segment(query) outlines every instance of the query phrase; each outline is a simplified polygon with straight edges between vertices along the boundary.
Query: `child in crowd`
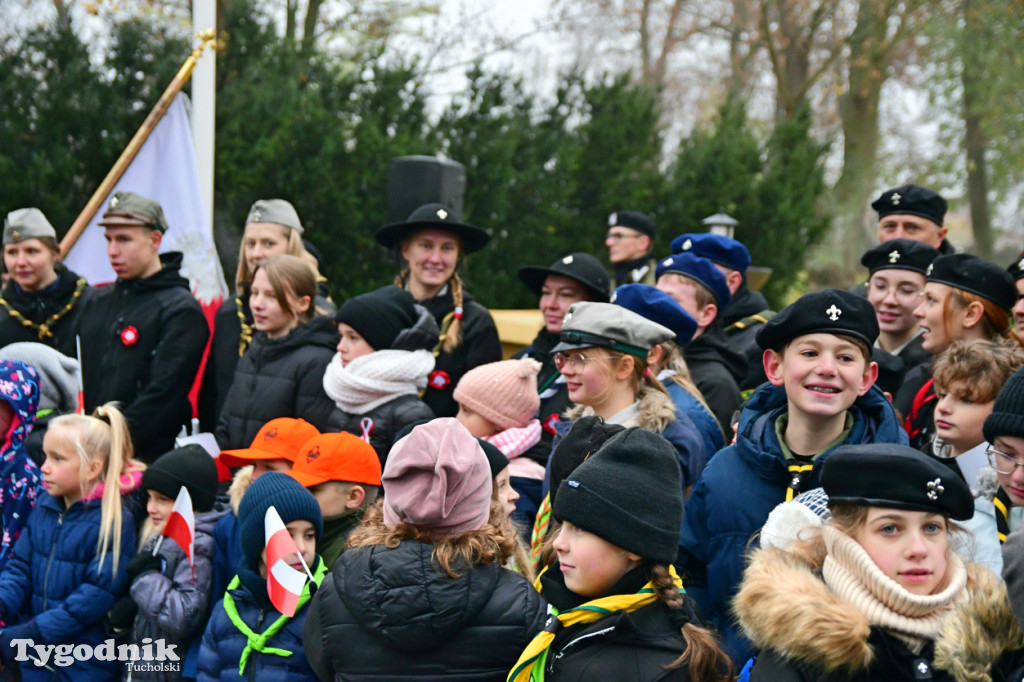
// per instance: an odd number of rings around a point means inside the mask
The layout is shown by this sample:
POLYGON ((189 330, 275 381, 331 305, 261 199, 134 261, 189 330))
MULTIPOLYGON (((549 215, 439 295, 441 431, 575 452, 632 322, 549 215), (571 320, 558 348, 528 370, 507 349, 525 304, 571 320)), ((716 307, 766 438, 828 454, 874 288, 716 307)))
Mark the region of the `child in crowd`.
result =
POLYGON ((329 570, 345 550, 350 534, 360 523, 366 510, 375 504, 381 484, 381 464, 375 449, 358 437, 349 433, 330 433, 317 436, 303 446, 288 474, 309 490, 319 504, 323 518, 323 532, 317 550, 329 570))
POLYGON ((34 425, 40 396, 39 376, 33 367, 17 361, 3 360, 0 364, 0 519, 2 534, 0 541, 0 573, 1 575, 42 488, 40 470, 27 451, 26 440, 34 425))
POLYGON ((579 465, 560 485, 554 505, 554 517, 562 523, 553 544, 559 566, 546 568, 537 581, 559 627, 546 627, 525 650, 509 675, 510 682, 585 680, 691 680, 705 682, 733 680, 730 661, 716 645, 712 633, 698 626, 693 605, 684 594, 682 582, 671 565, 676 556, 684 499, 678 486, 679 466, 671 445, 664 438, 635 426, 611 438, 599 450, 579 465))
POLYGON ((511 483, 517 494, 516 512, 515 519, 525 527, 530 524, 540 503, 545 468, 534 460, 522 456, 541 440, 542 432, 541 422, 536 417, 540 404, 536 381, 542 364, 535 360, 526 358, 485 364, 472 369, 461 378, 453 394, 460 408, 456 417, 474 437, 481 438, 493 444, 509 459, 508 466, 511 483))
POLYGON ((648 359, 652 371, 663 384, 678 409, 688 417, 701 434, 704 449, 705 459, 709 459, 724 446, 724 434, 700 391, 692 379, 682 351, 690 343, 697 329, 697 321, 669 295, 651 286, 642 284, 627 284, 619 287, 613 292, 611 301, 670 329, 676 333, 676 338, 654 346, 648 359))
POLYGON ((251 484, 264 474, 272 471, 289 472, 302 447, 308 442, 320 434, 316 428, 302 419, 278 418, 268 422, 260 429, 249 448, 225 451, 219 453, 219 460, 228 467, 240 467, 234 476, 228 490, 228 498, 232 513, 224 515, 217 523, 214 533, 215 549, 212 589, 215 599, 222 595, 238 564, 243 559, 238 515, 240 503, 251 484))
POLYGON ((758 331, 757 341, 765 350, 762 359, 770 382, 756 391, 742 412, 736 442, 717 453, 687 502, 682 531, 679 565, 689 593, 720 632, 735 663, 743 664, 752 651, 731 617, 730 604, 743 572, 745 554, 750 540, 776 505, 816 486, 822 465, 837 445, 884 442, 906 444, 906 433, 900 428, 889 400, 873 384, 877 370, 869 354, 879 331, 874 311, 865 298, 843 291, 831 289, 805 295, 779 313, 758 331))
POLYGON ((116 630, 129 630, 129 643, 142 647, 146 638, 176 646, 183 663, 176 671, 151 670, 149 666, 128 664, 123 678, 134 680, 177 680, 195 677, 195 657, 211 604, 212 563, 214 552, 213 532, 217 522, 228 510, 214 508, 218 482, 217 467, 208 452, 201 446, 190 444, 171 451, 159 457, 143 474, 141 488, 149 495, 146 507, 148 517, 143 527, 141 547, 138 553, 126 566, 130 587, 128 595, 120 599, 109 614, 111 626, 116 630), (174 540, 161 535, 170 517, 176 500, 183 486, 188 491, 193 507, 195 526, 191 562, 182 547, 174 540))
POLYGON ((314 305, 317 288, 315 274, 301 258, 289 255, 277 255, 258 262, 250 290, 250 306, 257 332, 243 357, 239 361, 219 419, 215 437, 223 449, 244 448, 267 421, 282 417, 302 417, 320 429, 325 429, 334 405, 324 391, 322 377, 339 340, 332 319, 319 314, 314 305))
POLYGON ((197 679, 204 682, 231 680, 316 680, 303 647, 302 634, 310 598, 315 589, 307 579, 302 589, 295 615, 290 617, 279 612, 272 603, 268 594, 265 540, 265 517, 270 506, 275 508, 302 556, 293 554, 283 558, 292 568, 305 573, 304 562, 318 586, 328 570, 316 550, 322 531, 322 516, 317 502, 301 484, 286 474, 269 472, 254 482, 244 496, 239 507, 239 519, 244 558, 221 600, 216 605, 204 635, 199 655, 197 679))
POLYGON ((340 337, 336 353, 323 375, 323 388, 337 406, 330 416, 328 430, 349 432, 362 437, 373 446, 383 466, 394 437, 408 424, 424 419, 431 419, 435 416, 419 396, 426 388, 428 375, 434 370, 435 361, 431 351, 438 343, 437 323, 426 309, 416 304, 410 292, 393 286, 389 286, 346 300, 334 317, 340 337))
POLYGON ((621 306, 603 303, 581 302, 571 305, 563 324, 562 341, 554 350, 556 363, 566 380, 570 398, 577 406, 567 413, 568 420, 595 414, 610 423, 641 427, 663 436, 674 445, 681 464, 683 490, 692 487, 703 470, 705 461, 701 437, 688 417, 678 412, 663 385, 652 375, 647 360, 653 347, 676 337, 675 332, 621 306))
POLYGON ((513 522, 512 516, 516 509, 516 502, 520 497, 510 482, 509 468, 510 461, 499 448, 483 438, 477 439, 489 463, 492 480, 492 502, 500 506, 503 523, 509 526, 516 536, 517 544, 512 557, 506 565, 532 581, 535 577, 524 536, 526 529, 513 522))
MULTIPOLYGON (((990 678, 960 676, 968 667, 963 649, 944 661, 933 661, 933 649, 964 644, 938 641, 950 633, 942 622, 957 615, 958 604, 970 605, 994 596, 1006 601, 1001 583, 988 570, 962 560, 952 548, 957 528, 950 520, 967 520, 974 510, 968 485, 939 462, 911 448, 886 443, 839 447, 824 464, 821 480, 832 516, 822 526, 802 532, 802 539, 784 550, 767 546, 753 553, 735 602, 736 614, 760 653, 749 672, 751 681, 808 680, 957 680, 990 678), (948 674, 936 668, 953 665, 961 674, 948 674)), ((971 637, 1001 639, 1001 635, 976 628, 971 637)), ((974 670, 987 669, 991 659, 974 662, 974 670)))
POLYGON ((304 632, 304 645, 311 664, 321 679, 471 679, 477 682, 503 682, 516 658, 545 621, 544 602, 524 577, 504 568, 515 550, 515 539, 497 504, 492 504, 492 477, 487 458, 477 440, 454 418, 440 418, 416 427, 395 445, 386 462, 382 479, 385 498, 366 514, 362 525, 351 536, 350 545, 314 598, 304 632))
MULTIPOLYGON (((42 467, 44 493, 40 494, 11 557, 0 578, 0 619, 8 624, 0 633, 0 657, 9 666, 16 652, 11 642, 30 638, 37 645, 99 645, 107 638, 102 618, 128 589, 126 566, 135 549, 136 531, 132 500, 124 499, 139 487, 144 465, 133 460, 129 431, 123 415, 111 404, 96 409, 95 416, 64 415, 52 420, 44 441, 46 458, 42 467)), ((119 662, 92 657, 67 668, 53 668, 33 658, 19 664, 23 680, 108 680, 120 676, 119 662)))

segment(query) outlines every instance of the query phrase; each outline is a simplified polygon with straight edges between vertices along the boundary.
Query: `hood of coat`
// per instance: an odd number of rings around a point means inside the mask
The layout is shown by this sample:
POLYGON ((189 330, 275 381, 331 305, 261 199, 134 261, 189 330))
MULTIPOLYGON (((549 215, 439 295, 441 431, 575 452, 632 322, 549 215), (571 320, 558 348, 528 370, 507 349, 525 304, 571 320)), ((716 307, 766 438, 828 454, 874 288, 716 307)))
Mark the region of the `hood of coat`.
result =
POLYGON ((714 362, 720 364, 730 373, 737 384, 741 383, 747 376, 749 369, 749 362, 744 352, 734 345, 724 333, 722 323, 716 319, 704 332, 690 342, 684 349, 684 357, 687 363, 709 363, 714 362))
MULTIPOLYGON (((787 409, 787 398, 784 386, 775 386, 769 383, 761 386, 748 401, 741 414, 736 442, 740 453, 744 460, 763 477, 770 479, 789 477, 779 466, 781 450, 775 428, 775 419, 787 409)), ((844 444, 856 444, 878 442, 908 444, 907 435, 900 425, 891 403, 876 384, 864 395, 857 398, 848 410, 854 417, 853 429, 844 444)))
POLYGON ((750 289, 745 279, 733 296, 729 304, 722 314, 723 327, 727 327, 745 317, 759 313, 769 309, 769 305, 765 297, 759 292, 750 289))
POLYGON ((250 346, 250 352, 259 353, 264 362, 286 355, 304 347, 320 347, 329 349, 333 352, 338 344, 338 333, 333 318, 326 316, 318 316, 297 326, 285 336, 273 339, 268 338, 264 332, 256 333, 250 346))
POLYGON ((238 509, 242 498, 252 482, 252 477, 254 469, 254 465, 248 465, 241 468, 236 472, 228 489, 228 497, 231 510, 237 517, 238 509))
POLYGON ((14 457, 14 453, 22 450, 23 443, 34 426, 40 397, 40 378, 35 368, 23 362, 11 360, 0 361, 0 398, 8 404, 13 412, 8 430, 0 435, 0 470, 5 478, 16 469, 21 469, 26 465, 24 461, 14 457))
MULTIPOLYGON (((667 393, 646 386, 642 388, 636 415, 627 426, 638 426, 642 428, 659 434, 663 432, 669 424, 677 419, 677 414, 675 404, 667 393)), ((591 407, 583 405, 575 405, 566 412, 565 416, 567 420, 574 421, 582 417, 593 415, 594 411, 591 407)))
POLYGON ((432 560, 433 546, 413 540, 405 540, 393 550, 381 545, 348 549, 333 567, 332 578, 340 596, 354 620, 367 631, 384 640, 388 646, 412 653, 435 649, 448 643, 473 622, 489 601, 504 569, 495 563, 456 568, 459 577, 453 578, 440 570, 432 560))

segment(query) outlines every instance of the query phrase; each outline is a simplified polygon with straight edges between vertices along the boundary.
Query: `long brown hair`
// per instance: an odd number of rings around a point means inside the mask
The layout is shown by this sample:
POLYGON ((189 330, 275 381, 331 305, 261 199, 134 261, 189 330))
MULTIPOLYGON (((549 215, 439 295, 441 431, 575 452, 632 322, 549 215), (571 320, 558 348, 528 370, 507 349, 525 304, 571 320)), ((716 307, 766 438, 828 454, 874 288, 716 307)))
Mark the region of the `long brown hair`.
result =
POLYGON ((987 298, 950 286, 950 290, 943 304, 943 327, 947 338, 956 338, 955 330, 951 327, 953 305, 955 304, 963 310, 975 301, 983 306, 983 314, 979 323, 986 339, 993 340, 1003 338, 1012 341, 1024 349, 1024 339, 1012 327, 1012 314, 987 298))
POLYGON ((290 315, 300 324, 311 320, 317 313, 314 303, 317 291, 316 275, 303 259, 295 256, 283 254, 265 259, 258 264, 255 272, 265 271, 274 294, 283 311, 290 315), (300 299, 308 296, 309 304, 305 311, 299 311, 292 308, 292 299, 300 299))

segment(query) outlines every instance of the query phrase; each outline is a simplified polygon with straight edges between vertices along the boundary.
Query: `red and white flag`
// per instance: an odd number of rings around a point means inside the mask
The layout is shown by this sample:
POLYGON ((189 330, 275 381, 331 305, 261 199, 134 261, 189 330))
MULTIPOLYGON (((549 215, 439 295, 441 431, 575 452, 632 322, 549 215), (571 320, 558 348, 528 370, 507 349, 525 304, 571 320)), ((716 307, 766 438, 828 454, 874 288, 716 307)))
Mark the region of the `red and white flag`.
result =
POLYGON ((169 517, 162 532, 162 536, 171 538, 184 550, 194 570, 194 552, 195 520, 192 502, 187 487, 182 485, 178 494, 169 517))
POLYGON ((308 574, 308 570, 297 546, 275 507, 269 506, 265 516, 265 526, 267 581, 268 594, 272 603, 281 613, 290 617, 294 616, 308 574), (306 572, 297 570, 284 560, 293 554, 297 555, 306 572))

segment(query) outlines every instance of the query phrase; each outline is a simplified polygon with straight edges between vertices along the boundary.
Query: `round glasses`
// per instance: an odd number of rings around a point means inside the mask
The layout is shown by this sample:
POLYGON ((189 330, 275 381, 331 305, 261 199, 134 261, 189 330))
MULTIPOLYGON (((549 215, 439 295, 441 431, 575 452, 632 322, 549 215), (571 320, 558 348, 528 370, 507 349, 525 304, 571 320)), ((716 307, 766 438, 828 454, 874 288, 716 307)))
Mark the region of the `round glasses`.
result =
POLYGON ((614 356, 601 356, 589 357, 585 356, 580 352, 556 352, 553 357, 556 368, 561 372, 567 364, 575 371, 578 372, 584 368, 586 362, 601 359, 615 359, 614 356))
POLYGON ((990 445, 986 450, 986 454, 992 467, 999 473, 1006 475, 1012 475, 1018 467, 1024 467, 1024 462, 1018 461, 1015 457, 996 449, 990 445))

